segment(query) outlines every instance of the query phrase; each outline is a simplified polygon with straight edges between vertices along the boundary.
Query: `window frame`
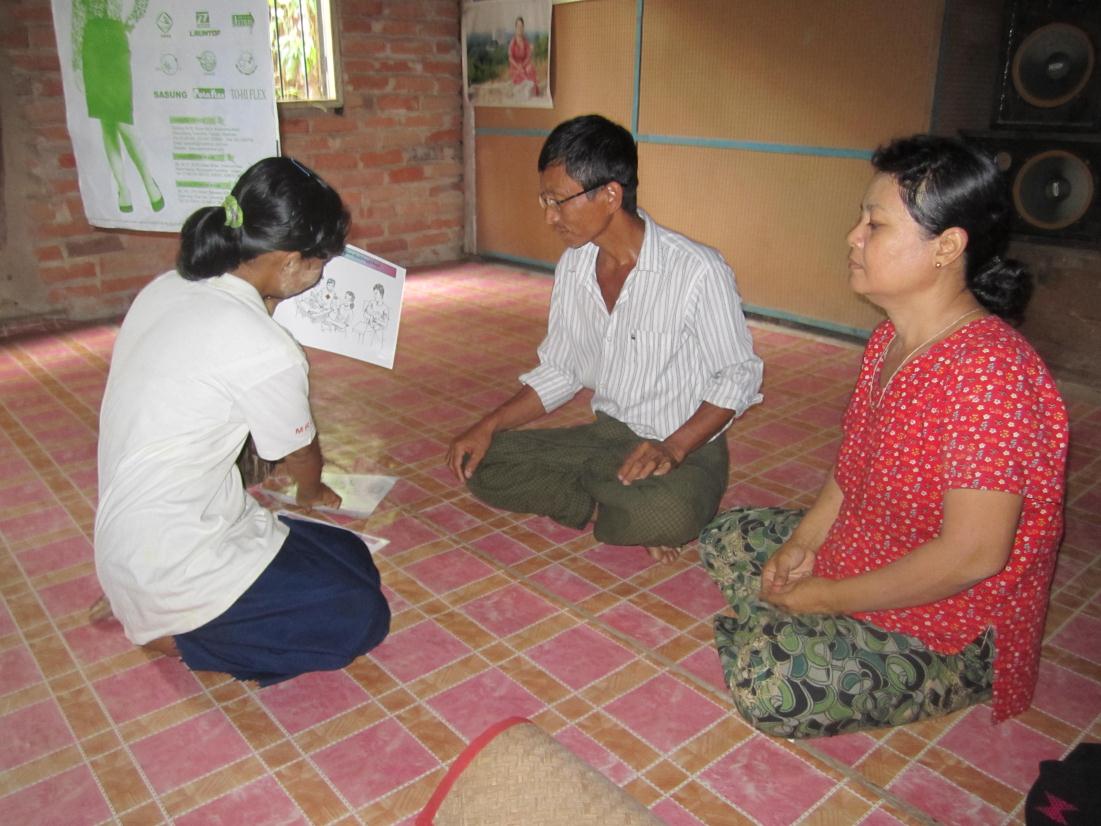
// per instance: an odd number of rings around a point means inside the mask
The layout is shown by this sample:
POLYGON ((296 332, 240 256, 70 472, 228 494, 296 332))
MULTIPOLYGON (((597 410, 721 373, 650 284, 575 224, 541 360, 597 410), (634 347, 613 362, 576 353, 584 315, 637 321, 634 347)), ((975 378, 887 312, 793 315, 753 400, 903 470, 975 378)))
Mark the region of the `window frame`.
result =
MULTIPOLYGON (((315 0, 318 8, 318 23, 321 36, 324 40, 326 16, 328 21, 329 47, 327 54, 331 65, 332 89, 333 97, 321 99, 299 100, 300 99, 281 100, 277 71, 278 57, 276 50, 272 48, 273 76, 277 108, 291 110, 308 109, 319 109, 341 113, 344 107, 342 62, 340 44, 340 0, 315 0)), ((275 22, 272 18, 273 11, 269 6, 269 37, 275 22)))

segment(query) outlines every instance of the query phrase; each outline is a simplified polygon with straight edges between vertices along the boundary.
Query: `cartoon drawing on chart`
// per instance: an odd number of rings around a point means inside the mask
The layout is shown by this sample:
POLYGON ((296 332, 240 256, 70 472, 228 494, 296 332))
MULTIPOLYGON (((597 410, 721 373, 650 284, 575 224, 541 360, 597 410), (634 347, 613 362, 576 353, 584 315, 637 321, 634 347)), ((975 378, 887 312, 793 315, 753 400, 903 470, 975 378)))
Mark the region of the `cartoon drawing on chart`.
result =
POLYGON ((315 324, 319 324, 326 319, 335 308, 337 302, 336 279, 329 277, 309 290, 294 297, 297 314, 307 318, 315 324))
POLYGON ((337 305, 333 307, 327 316, 321 322, 322 329, 340 332, 346 332, 350 323, 355 304, 355 293, 349 290, 345 292, 343 297, 337 305))
POLYGON ((353 328, 361 342, 367 341, 371 347, 381 348, 384 342, 386 333, 389 323, 389 312, 384 302, 385 290, 382 284, 375 284, 372 289, 373 297, 364 305, 362 317, 353 328))
POLYGON ((122 0, 74 0, 72 14, 72 60, 77 83, 82 83, 89 117, 100 121, 106 160, 117 189, 117 207, 120 213, 133 213, 134 206, 123 165, 123 147, 140 177, 152 210, 157 213, 165 207, 164 197, 149 168, 142 143, 134 126, 133 87, 129 35, 148 10, 148 0, 135 0, 128 16, 122 17, 122 0))

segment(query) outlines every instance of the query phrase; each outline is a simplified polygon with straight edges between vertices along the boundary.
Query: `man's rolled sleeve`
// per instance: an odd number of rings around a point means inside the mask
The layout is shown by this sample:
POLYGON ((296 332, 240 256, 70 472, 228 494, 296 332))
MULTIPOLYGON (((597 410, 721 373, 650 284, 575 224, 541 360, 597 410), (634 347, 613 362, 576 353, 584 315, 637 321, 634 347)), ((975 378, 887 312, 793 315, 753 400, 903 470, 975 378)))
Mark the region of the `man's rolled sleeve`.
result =
POLYGON ((763 397, 759 391, 763 374, 763 365, 759 358, 753 356, 745 361, 727 366, 713 375, 703 394, 703 400, 721 408, 734 410, 737 417, 750 407, 762 401, 763 397))
POLYGON ((734 410, 738 416, 753 405, 763 401, 760 392, 763 373, 763 363, 753 350, 752 340, 738 296, 732 271, 716 254, 716 260, 708 262, 697 283, 696 310, 691 316, 696 319, 694 332, 700 345, 702 366, 710 377, 703 391, 703 400, 719 407, 734 410))
POLYGON ((539 366, 519 377, 520 382, 530 387, 537 393, 544 408, 548 413, 568 402, 580 390, 580 385, 568 374, 550 365, 540 364, 539 366))
POLYGON ((518 377, 520 382, 532 388, 537 394, 548 413, 568 402, 583 386, 574 373, 564 366, 576 361, 566 328, 562 303, 569 288, 567 284, 570 274, 563 263, 559 262, 552 291, 547 333, 537 351, 540 365, 518 377))

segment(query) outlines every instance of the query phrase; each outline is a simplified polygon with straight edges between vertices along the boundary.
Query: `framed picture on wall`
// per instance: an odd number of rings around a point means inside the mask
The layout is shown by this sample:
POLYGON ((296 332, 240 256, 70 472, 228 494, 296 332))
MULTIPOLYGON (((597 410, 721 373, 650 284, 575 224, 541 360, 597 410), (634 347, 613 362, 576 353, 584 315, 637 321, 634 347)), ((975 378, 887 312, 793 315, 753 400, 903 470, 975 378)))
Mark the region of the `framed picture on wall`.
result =
POLYGON ((462 23, 464 92, 473 105, 479 106, 551 108, 553 104, 549 86, 550 68, 551 0, 477 0, 464 4, 462 23))

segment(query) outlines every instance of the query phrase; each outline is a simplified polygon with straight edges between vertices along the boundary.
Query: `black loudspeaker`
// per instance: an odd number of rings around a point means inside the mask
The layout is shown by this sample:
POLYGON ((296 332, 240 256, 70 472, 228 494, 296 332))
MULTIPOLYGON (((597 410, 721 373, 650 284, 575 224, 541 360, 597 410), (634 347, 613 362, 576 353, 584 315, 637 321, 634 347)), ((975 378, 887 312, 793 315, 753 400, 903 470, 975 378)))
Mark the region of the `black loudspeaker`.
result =
POLYGON ((1007 0, 1000 81, 993 123, 994 128, 1032 129, 1095 132, 1101 129, 1101 68, 1099 64, 1101 41, 1101 0, 1007 0))
POLYGON ((1059 133, 1038 134, 1005 131, 963 132, 964 138, 990 155, 1008 177, 1015 212, 1013 234, 1039 239, 1070 241, 1101 248, 1101 136, 1059 133))

